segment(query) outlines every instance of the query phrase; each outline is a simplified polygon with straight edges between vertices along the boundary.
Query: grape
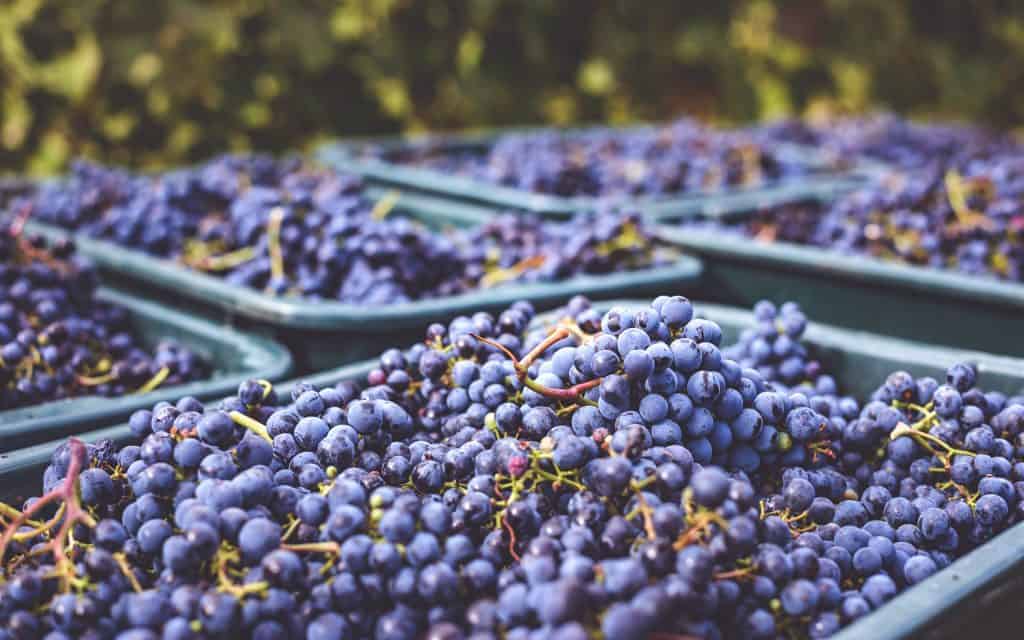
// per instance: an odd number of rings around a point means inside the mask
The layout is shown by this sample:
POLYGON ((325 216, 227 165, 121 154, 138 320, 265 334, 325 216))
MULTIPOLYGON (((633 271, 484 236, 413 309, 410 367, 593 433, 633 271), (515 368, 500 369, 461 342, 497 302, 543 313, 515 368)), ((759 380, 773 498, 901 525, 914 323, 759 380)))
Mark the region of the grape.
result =
POLYGON ((42 238, 26 235, 22 228, 24 220, 19 216, 0 223, 0 411, 85 395, 117 396, 195 380, 208 376, 210 367, 195 353, 173 340, 162 340, 150 349, 134 332, 129 310, 99 300, 96 295, 98 280, 94 265, 76 254, 74 244, 64 239, 48 244, 42 238))
MULTIPOLYGON (((961 363, 948 369, 948 384, 898 371, 884 377, 866 402, 838 395, 843 381, 831 378, 824 361, 806 381, 755 370, 754 338, 726 345, 714 320, 694 317, 685 299, 664 297, 637 309, 623 307, 594 320, 590 302, 574 299, 548 327, 524 304, 496 316, 480 314, 428 329, 424 343, 385 352, 365 379, 322 388, 300 383, 288 397, 256 381, 243 382, 235 396, 204 406, 190 399, 138 412, 131 419, 132 444, 66 442, 54 451, 44 475, 44 495, 5 511, 5 530, 22 534, 2 543, 1 633, 114 637, 449 637, 647 637, 653 634, 772 638, 783 632, 823 638, 865 616, 1021 520, 1019 439, 1024 427, 1022 399, 983 392, 977 367, 961 363), (652 366, 625 372, 630 354, 648 355, 652 366), (63 508, 63 520, 35 520, 48 508, 63 508), (502 389, 501 402, 487 404, 489 387, 502 389), (668 371, 682 382, 669 386, 660 380, 668 371)), ((806 320, 795 306, 759 303, 750 332, 772 339, 763 364, 783 335, 786 356, 816 363, 814 349, 802 341, 806 320)))
POLYGON ((683 225, 716 233, 740 234, 760 241, 793 243, 929 268, 948 269, 969 276, 983 276, 1013 282, 1022 281, 1024 252, 1019 231, 1024 222, 1020 213, 1022 146, 1011 137, 966 127, 917 125, 893 117, 873 120, 843 120, 818 128, 770 128, 761 135, 763 140, 785 139, 787 135, 807 136, 811 144, 835 152, 837 158, 866 157, 890 163, 890 168, 830 202, 811 201, 788 203, 752 212, 750 216, 730 221, 696 219, 684 221, 683 225))
MULTIPOLYGON (((67 179, 43 186, 10 206, 49 224, 177 262, 190 269, 224 279, 228 284, 279 296, 297 296, 308 300, 381 305, 452 296, 514 282, 555 282, 586 274, 598 275, 670 264, 677 255, 655 239, 652 229, 634 212, 600 209, 560 223, 510 212, 500 214, 474 227, 441 232, 432 230, 393 208, 390 196, 375 203, 366 196, 361 178, 307 165, 295 158, 275 159, 262 155, 220 156, 196 167, 151 175, 138 175, 85 162, 75 162, 67 179)), ((238 397, 246 406, 258 399, 263 387, 255 384, 238 397)), ((302 416, 317 410, 301 402, 297 409, 302 416)), ((48 317, 55 312, 48 304, 41 309, 48 317)), ((174 352, 158 360, 173 359, 174 352)))
POLYGON ((973 149, 977 149, 1000 143, 995 134, 979 127, 945 123, 925 124, 908 121, 893 114, 883 113, 865 117, 833 117, 820 121, 809 123, 792 120, 785 120, 760 127, 758 137, 765 141, 785 141, 822 148, 839 158, 862 157, 884 162, 902 169, 919 168, 973 149))
POLYGON ((904 570, 904 576, 908 584, 916 584, 922 581, 937 571, 937 567, 934 561, 926 555, 918 555, 908 559, 903 566, 904 570))
POLYGON ((773 184, 793 179, 808 172, 809 167, 756 142, 757 132, 716 130, 689 119, 682 119, 662 126, 623 131, 595 127, 581 132, 542 131, 534 133, 511 133, 502 135, 485 147, 471 150, 434 141, 387 149, 368 146, 358 151, 362 156, 399 164, 431 169, 508 187, 564 197, 583 196, 618 198, 629 196, 668 196, 740 186, 746 187, 773 184))

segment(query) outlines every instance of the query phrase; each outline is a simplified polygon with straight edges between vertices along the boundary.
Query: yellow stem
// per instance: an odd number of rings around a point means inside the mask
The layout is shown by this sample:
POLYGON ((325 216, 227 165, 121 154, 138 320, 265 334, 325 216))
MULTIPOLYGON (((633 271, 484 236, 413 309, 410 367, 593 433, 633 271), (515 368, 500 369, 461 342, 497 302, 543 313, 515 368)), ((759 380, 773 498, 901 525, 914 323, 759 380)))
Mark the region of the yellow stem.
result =
POLYGON ((973 457, 977 454, 973 452, 959 449, 951 446, 939 438, 925 431, 917 430, 902 422, 900 422, 890 435, 891 440, 903 436, 909 436, 915 438, 924 446, 934 452, 932 448, 920 441, 923 440, 931 442, 945 449, 948 455, 963 455, 973 457))
POLYGON ((269 381, 264 379, 260 379, 256 382, 263 387, 264 391, 263 398, 265 400, 273 390, 273 384, 269 381))
POLYGON ((382 220, 389 214, 400 199, 400 192, 392 190, 384 194, 377 202, 371 211, 371 218, 374 220, 382 220))
POLYGON ((12 539, 19 542, 27 541, 50 530, 58 524, 63 516, 65 511, 66 506, 63 502, 58 508, 54 516, 48 521, 39 524, 29 531, 20 532, 13 534, 12 539))
POLYGON ((267 228, 268 238, 268 250, 270 258, 272 278, 279 279, 284 278, 284 262, 280 239, 282 226, 284 215, 284 210, 280 207, 276 207, 270 211, 267 228))
POLYGON ((331 554, 335 554, 339 552, 340 548, 338 544, 334 542, 321 542, 317 543, 285 544, 280 545, 282 549, 298 552, 305 552, 331 554))
POLYGON ((117 376, 112 372, 99 376, 89 376, 81 375, 77 377, 78 383, 84 386, 96 386, 108 383, 117 379, 117 376))
POLYGON ((643 516, 645 533, 646 533, 649 540, 654 540, 658 537, 654 525, 652 511, 642 491, 636 493, 638 501, 638 508, 643 516))
POLYGON ((967 201, 975 189, 973 185, 967 184, 956 169, 949 169, 945 175, 944 182, 950 204, 959 222, 966 226, 978 225, 987 227, 992 225, 984 213, 973 211, 967 201))
POLYGON ((254 419, 238 411, 232 411, 228 414, 235 423, 251 431, 269 442, 273 442, 265 425, 254 419))
POLYGON ((170 369, 165 366, 160 369, 155 375, 138 389, 136 390, 135 394, 144 394, 152 391, 155 389, 166 380, 170 373, 170 369))
MULTIPOLYGON (((14 507, 0 501, 0 516, 12 519, 22 517, 22 512, 14 507)), ((37 520, 26 520, 25 523, 31 526, 38 526, 42 522, 37 520)))
POLYGON ((492 287, 517 278, 526 272, 532 269, 538 268, 543 265, 546 260, 545 256, 531 256, 521 260, 510 267, 494 269, 483 276, 480 281, 480 286, 484 288, 492 287))
POLYGON ((211 256, 198 260, 186 261, 187 265, 193 268, 204 271, 224 271, 234 268, 252 260, 256 257, 256 250, 252 247, 244 247, 234 251, 216 256, 211 256))
POLYGON ((115 553, 114 557, 120 569, 128 580, 135 592, 141 592, 143 589, 126 558, 123 553, 115 553))

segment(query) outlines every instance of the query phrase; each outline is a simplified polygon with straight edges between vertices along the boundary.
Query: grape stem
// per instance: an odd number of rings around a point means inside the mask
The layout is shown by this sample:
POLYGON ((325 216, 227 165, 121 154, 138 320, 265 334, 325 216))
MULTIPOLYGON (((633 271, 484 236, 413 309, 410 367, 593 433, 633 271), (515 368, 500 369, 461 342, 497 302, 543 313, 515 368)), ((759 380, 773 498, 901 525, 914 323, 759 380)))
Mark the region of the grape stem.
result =
POLYGON ((532 256, 523 259, 510 267, 503 269, 496 269, 484 275, 480 282, 481 287, 486 288, 490 288, 519 277, 524 273, 532 269, 538 268, 543 265, 546 260, 544 256, 532 256))
POLYGON ((289 524, 283 533, 281 539, 284 544, 295 530, 301 522, 298 518, 294 518, 289 524))
POLYGON ((968 202, 969 197, 979 190, 985 190, 991 183, 967 183, 955 169, 949 169, 945 175, 944 184, 950 204, 960 224, 969 229, 973 227, 980 227, 986 230, 992 230, 992 221, 983 213, 972 210, 968 202))
POLYGON ((67 272, 71 270, 71 266, 65 261, 56 258, 46 251, 33 246, 24 238, 24 228, 31 216, 33 206, 29 202, 15 216, 7 228, 7 234, 15 240, 17 252, 16 258, 31 261, 38 261, 48 265, 62 272, 67 272))
POLYGON ((530 378, 528 374, 529 367, 550 347, 573 335, 566 327, 558 327, 540 343, 520 359, 503 345, 495 341, 476 334, 470 334, 477 340, 495 348, 508 357, 513 363, 517 378, 524 386, 541 395, 553 399, 585 405, 596 405, 593 401, 584 397, 585 392, 600 385, 604 378, 598 378, 577 384, 564 389, 558 389, 547 387, 530 378))
POLYGON ((282 226, 284 217, 284 210, 280 207, 275 207, 270 212, 268 218, 267 230, 268 242, 268 250, 270 257, 271 271, 273 279, 280 279, 284 277, 284 262, 280 239, 282 226))
POLYGON ((399 191, 395 190, 390 190, 379 199, 371 211, 371 218, 374 220, 382 220, 388 216, 400 199, 401 195, 399 191))
POLYGON ((242 248, 217 256, 208 256, 198 260, 186 261, 187 266, 203 271, 224 271, 233 269, 256 258, 256 250, 252 247, 242 247, 242 248))
POLYGON ((895 439, 902 436, 909 436, 917 440, 920 444, 940 457, 943 455, 927 444, 927 441, 939 446, 946 451, 945 456, 954 455, 961 455, 970 457, 974 457, 976 454, 970 451, 960 449, 953 447, 939 438, 925 431, 917 430, 901 421, 893 430, 890 435, 890 439, 895 439))
POLYGON ((143 394, 151 392, 160 386, 170 374, 170 370, 168 367, 164 366, 150 379, 136 390, 134 394, 143 394))
POLYGON ((700 539, 701 535, 705 533, 708 527, 713 524, 717 524, 725 529, 726 524, 723 518, 715 512, 708 511, 698 515, 688 530, 679 537, 673 544, 673 548, 678 551, 684 548, 693 542, 700 539))
POLYGON ((307 543, 282 544, 280 548, 295 552, 323 553, 324 554, 336 554, 340 552, 340 546, 335 542, 327 541, 329 542, 307 543))
POLYGON ((636 492, 636 496, 638 501, 638 508, 643 518, 645 532, 649 540, 655 540, 658 536, 654 525, 653 516, 653 512, 644 495, 643 491, 641 490, 636 492))
POLYGON ((501 520, 502 526, 508 531, 509 537, 509 550, 510 554, 517 562, 520 561, 520 557, 515 550, 516 541, 516 537, 514 529, 508 521, 507 514, 503 512, 501 520))
POLYGON ((529 378, 523 378, 522 381, 526 387, 544 396, 555 399, 586 404, 593 404, 593 402, 581 397, 583 393, 600 385, 602 381, 601 379, 596 379, 588 381, 563 389, 557 389, 544 386, 529 378))
POLYGON ((122 572, 128 580, 135 592, 141 592, 143 589, 131 567, 126 557, 123 553, 114 553, 114 558, 122 572))
POLYGON ((116 380, 117 376, 112 372, 107 372, 109 373, 99 376, 90 376, 80 375, 76 378, 78 383, 83 386, 96 386, 109 383, 116 380))
POLYGON ((268 442, 273 442, 265 425, 254 419, 238 411, 232 411, 228 414, 234 422, 254 433, 268 442))
POLYGON ((545 351, 558 342, 570 336, 569 330, 560 327, 556 329, 545 338, 542 342, 537 345, 526 354, 521 362, 514 362, 517 371, 524 375, 536 359, 543 355, 545 351))
POLYGON ((8 545, 19 538, 19 529, 32 522, 31 518, 50 505, 60 502, 57 514, 43 525, 34 527, 33 531, 37 536, 57 528, 50 540, 40 549, 50 551, 54 559, 54 573, 60 581, 62 592, 69 591, 75 570, 68 556, 69 545, 73 545, 73 527, 79 523, 91 528, 96 526, 96 521, 82 506, 80 496, 80 475, 87 463, 87 449, 84 443, 76 438, 70 438, 69 443, 70 460, 64 480, 58 486, 42 496, 29 507, 13 516, 0 538, 0 562, 5 561, 8 545))
POLYGON ((25 226, 32 213, 32 204, 27 202, 21 209, 14 218, 8 228, 8 233, 11 237, 18 238, 22 235, 25 226))
POLYGON ((258 581, 246 584, 236 584, 231 578, 228 572, 230 563, 237 563, 240 559, 239 552, 225 543, 218 551, 216 570, 217 587, 220 591, 230 594, 240 600, 251 594, 263 593, 269 587, 269 583, 265 581, 258 581))
POLYGON ((753 567, 747 567, 745 568, 740 568, 724 572, 717 573, 713 576, 715 580, 724 580, 744 578, 750 576, 753 571, 753 567))

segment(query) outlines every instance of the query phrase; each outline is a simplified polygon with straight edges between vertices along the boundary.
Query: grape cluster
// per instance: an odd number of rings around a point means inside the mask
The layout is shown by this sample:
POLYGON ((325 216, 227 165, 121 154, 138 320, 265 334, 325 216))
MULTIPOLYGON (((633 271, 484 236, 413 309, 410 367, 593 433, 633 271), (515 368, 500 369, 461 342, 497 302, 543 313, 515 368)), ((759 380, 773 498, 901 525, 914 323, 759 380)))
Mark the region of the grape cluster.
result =
POLYGON ((893 114, 882 113, 864 117, 832 117, 817 121, 783 120, 756 128, 758 139, 767 142, 788 142, 819 148, 838 158, 858 157, 878 161, 903 170, 912 170, 940 164, 965 153, 971 154, 998 145, 1008 145, 1008 141, 983 128, 961 124, 929 124, 912 122, 893 114))
POLYGON ((308 167, 295 160, 279 160, 258 156, 222 156, 198 167, 152 176, 137 176, 87 163, 76 163, 66 181, 44 186, 25 204, 39 220, 182 263, 190 268, 219 276, 232 284, 273 294, 352 303, 392 304, 454 295, 513 281, 554 281, 582 274, 644 268, 664 264, 672 259, 635 214, 607 213, 558 222, 504 213, 482 227, 437 232, 391 210, 395 199, 388 196, 375 203, 365 196, 361 180, 345 174, 308 167))
POLYGON ((485 286, 494 286, 502 282, 555 282, 577 275, 600 275, 664 265, 676 258, 671 251, 655 242, 648 227, 637 214, 603 210, 600 214, 579 214, 571 222, 551 222, 527 213, 502 215, 457 236, 468 278, 485 286))
POLYGON ((0 411, 63 398, 91 394, 115 396, 198 379, 207 374, 207 366, 195 353, 170 340, 160 342, 150 351, 133 333, 128 310, 96 300, 96 273, 91 264, 77 256, 72 242, 58 240, 48 247, 42 238, 25 235, 22 230, 23 219, 19 218, 0 227, 0 411))
POLYGON ((1024 277, 1024 150, 1016 148, 1007 152, 995 150, 975 155, 965 154, 946 162, 904 173, 891 174, 875 180, 827 204, 808 202, 787 204, 756 212, 747 218, 723 222, 696 220, 683 223, 693 228, 742 234, 766 242, 790 242, 907 264, 952 270, 969 275, 980 275, 1019 283, 1024 277))
POLYGON ((774 151, 767 145, 759 144, 752 132, 716 130, 691 119, 683 119, 663 126, 627 131, 601 128, 569 133, 554 131, 502 134, 491 144, 478 148, 466 148, 433 141, 391 149, 372 147, 361 150, 364 155, 399 164, 419 166, 504 186, 563 197, 587 196, 607 198, 630 196, 666 196, 734 187, 772 184, 806 175, 810 167, 774 151))
POLYGON ((709 232, 745 236, 764 243, 784 242, 805 245, 814 245, 818 226, 828 206, 816 200, 790 202, 748 212, 745 216, 722 220, 714 220, 697 217, 682 223, 687 228, 709 232))
POLYGON ((35 188, 35 184, 31 181, 23 178, 13 177, 0 177, 0 209, 4 209, 11 202, 17 198, 23 197, 32 193, 35 188))
POLYGON ((645 307, 596 311, 585 299, 572 299, 553 326, 535 321, 529 303, 518 303, 496 316, 481 312, 429 327, 424 342, 384 352, 365 380, 321 388, 299 385, 283 398, 266 381, 245 381, 234 396, 206 409, 191 397, 135 413, 129 422, 137 444, 67 442, 55 451, 43 477, 44 494, 18 508, 1 505, 0 633, 12 638, 113 637, 126 640, 249 637, 445 639, 640 639, 659 634, 711 638, 826 638, 1021 519, 1024 465, 1018 446, 1024 426, 1024 400, 978 389, 975 369, 964 363, 949 368, 945 383, 894 371, 863 406, 819 382, 795 386, 768 377, 787 369, 805 346, 774 354, 779 342, 800 341, 805 321, 792 305, 758 304, 756 325, 738 346, 722 348, 722 327, 697 315, 686 298, 661 296, 645 307))
POLYGON ((180 254, 191 237, 202 239, 205 227, 223 220, 230 205, 250 189, 273 188, 287 175, 298 170, 300 164, 294 160, 276 161, 267 155, 222 156, 195 168, 154 175, 137 175, 128 171, 80 160, 73 162, 70 173, 59 180, 42 184, 25 204, 31 206, 34 218, 63 228, 77 230, 94 237, 108 239, 154 255, 169 256, 180 254))
POLYGON ((1014 281, 1021 281, 1024 255, 1024 212, 1021 208, 1024 188, 1024 151, 1008 155, 1000 154, 949 165, 941 169, 908 175, 905 179, 856 192, 838 202, 823 215, 812 240, 815 244, 907 263, 954 269, 968 275, 984 275, 1014 281))
POLYGON ((765 380, 791 387, 803 384, 812 385, 821 393, 834 392, 836 382, 831 377, 823 374, 821 362, 813 358, 801 340, 807 327, 807 318, 796 303, 786 303, 779 307, 768 301, 761 301, 752 309, 756 325, 743 331, 736 344, 724 350, 724 355, 737 361, 741 366, 756 369, 765 380))

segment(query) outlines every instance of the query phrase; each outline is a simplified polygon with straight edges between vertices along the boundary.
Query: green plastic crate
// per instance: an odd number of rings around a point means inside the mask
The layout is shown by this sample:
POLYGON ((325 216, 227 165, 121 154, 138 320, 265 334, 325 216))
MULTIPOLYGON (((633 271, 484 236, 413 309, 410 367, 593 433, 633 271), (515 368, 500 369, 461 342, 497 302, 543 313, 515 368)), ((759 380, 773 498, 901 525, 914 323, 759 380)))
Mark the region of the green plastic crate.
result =
POLYGON ((241 333, 125 293, 109 289, 100 289, 98 299, 129 309, 133 330, 147 346, 153 346, 162 339, 172 338, 196 352, 206 360, 217 364, 210 378, 179 385, 159 388, 146 394, 116 397, 84 396, 54 401, 0 412, 0 451, 8 450, 86 430, 123 419, 138 409, 151 406, 160 400, 173 400, 190 394, 204 400, 233 392, 242 381, 249 378, 279 380, 291 371, 292 360, 286 349, 267 338, 241 333))
MULTIPOLYGON (((412 138, 388 137, 349 140, 324 144, 315 153, 320 162, 340 170, 356 173, 378 183, 500 208, 523 209, 550 217, 567 218, 578 212, 593 210, 600 203, 613 202, 639 211, 652 219, 683 215, 704 215, 727 216, 737 210, 768 206, 804 197, 830 195, 838 190, 844 190, 885 169, 883 165, 869 161, 856 161, 847 169, 837 170, 834 156, 811 148, 788 144, 777 144, 773 148, 782 155, 807 165, 811 172, 804 177, 765 186, 741 187, 684 193, 675 196, 598 198, 592 197, 562 197, 494 184, 464 176, 452 175, 434 169, 402 165, 378 159, 361 157, 359 152, 369 144, 390 152, 415 144, 429 143, 453 150, 475 150, 487 148, 500 136, 511 133, 535 133, 551 129, 516 127, 512 128, 412 138)), ((567 135, 584 132, 586 128, 560 130, 567 135)), ((631 127, 623 131, 635 131, 650 127, 631 127)))
POLYGON ((760 299, 791 300, 799 303, 808 316, 823 322, 930 343, 951 345, 994 353, 1024 355, 1020 320, 1024 317, 1024 285, 982 277, 974 277, 947 270, 906 265, 788 243, 764 243, 738 234, 687 228, 664 223, 655 231, 659 237, 704 260, 703 297, 729 304, 748 306, 760 299))
MULTIPOLYGON (((251 289, 233 286, 218 277, 193 271, 172 261, 161 259, 108 242, 79 235, 75 237, 79 252, 91 258, 110 280, 122 287, 158 296, 162 302, 180 305, 185 299, 197 303, 198 310, 212 318, 248 329, 267 333, 293 350, 298 373, 316 371, 365 358, 380 351, 380 345, 409 343, 421 338, 428 323, 448 320, 459 314, 482 310, 497 311, 520 299, 528 299, 541 308, 553 307, 580 293, 595 298, 665 292, 681 293, 692 292, 702 272, 699 261, 684 255, 671 265, 597 276, 581 276, 555 283, 510 284, 448 297, 375 307, 363 305, 272 296, 251 289)), ((485 221, 488 214, 477 207, 419 196, 401 195, 395 208, 435 227, 452 224, 471 225, 485 221)), ((34 221, 28 225, 30 230, 51 237, 68 235, 64 231, 34 221)))
MULTIPOLYGON (((949 637, 969 623, 976 632, 985 633, 987 621, 980 617, 999 620, 991 607, 1004 604, 1015 592, 1014 576, 1024 567, 1024 524, 1019 524, 896 598, 834 637, 838 639, 900 640, 925 637, 949 637)), ((805 337, 830 372, 834 372, 843 391, 863 399, 893 370, 904 369, 917 376, 929 375, 941 378, 949 364, 962 361, 976 362, 981 383, 987 388, 1015 394, 1024 384, 1024 361, 977 352, 932 347, 887 337, 811 323, 805 337)), ((62 441, 55 441, 0 455, 0 500, 14 503, 38 492, 43 471, 54 448, 62 441)), ((726 340, 730 341, 753 322, 749 311, 698 302, 695 306, 698 314, 721 324, 726 340)), ((344 380, 362 380, 377 362, 373 361, 350 365, 303 380, 322 387, 344 380)), ((110 439, 123 443, 133 440, 127 424, 84 433, 78 437, 88 442, 110 439)), ((600 303, 601 309, 616 304, 635 306, 648 303, 630 300, 600 303)), ((280 393, 288 393, 297 380, 276 386, 280 393)), ((558 317, 541 315, 536 322, 555 322, 558 317)))

